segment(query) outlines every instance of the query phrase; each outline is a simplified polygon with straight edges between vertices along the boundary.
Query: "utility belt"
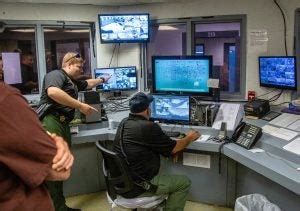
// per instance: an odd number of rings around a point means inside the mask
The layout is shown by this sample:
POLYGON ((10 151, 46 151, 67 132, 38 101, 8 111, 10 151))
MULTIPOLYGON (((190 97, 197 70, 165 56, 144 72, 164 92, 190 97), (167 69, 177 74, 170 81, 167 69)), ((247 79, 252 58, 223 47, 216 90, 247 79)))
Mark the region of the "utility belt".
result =
POLYGON ((68 124, 74 119, 58 112, 54 111, 53 111, 48 114, 55 116, 61 123, 68 124))

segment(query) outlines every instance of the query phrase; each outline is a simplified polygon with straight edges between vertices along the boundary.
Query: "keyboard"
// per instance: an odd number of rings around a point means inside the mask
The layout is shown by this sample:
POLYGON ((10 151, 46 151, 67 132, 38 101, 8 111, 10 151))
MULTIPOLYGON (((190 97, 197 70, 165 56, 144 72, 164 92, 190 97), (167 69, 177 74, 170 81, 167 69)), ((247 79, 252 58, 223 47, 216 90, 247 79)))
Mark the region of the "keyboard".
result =
POLYGON ((169 137, 178 137, 182 134, 180 132, 176 131, 162 131, 169 137))

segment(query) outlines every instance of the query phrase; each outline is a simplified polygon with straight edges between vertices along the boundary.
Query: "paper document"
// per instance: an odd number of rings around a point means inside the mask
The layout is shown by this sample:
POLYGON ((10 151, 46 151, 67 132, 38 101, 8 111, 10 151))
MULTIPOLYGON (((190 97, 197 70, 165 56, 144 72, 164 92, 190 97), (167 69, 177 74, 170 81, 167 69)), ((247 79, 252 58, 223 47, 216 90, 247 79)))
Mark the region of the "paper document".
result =
POLYGON ((283 114, 279 116, 273 120, 268 123, 271 124, 276 125, 282 127, 287 127, 296 121, 300 119, 300 116, 292 114, 284 113, 283 114))
POLYGON ((18 53, 14 53, 8 52, 6 53, 2 53, 3 65, 4 75, 4 79, 7 84, 17 84, 22 83, 21 69, 20 62, 20 54, 18 53))
POLYGON ((183 153, 183 165, 198 167, 206 168, 210 168, 210 161, 211 163, 210 155, 199 154, 191 153, 183 153))
POLYGON ((300 138, 298 138, 296 139, 283 147, 283 149, 284 149, 293 153, 300 155, 300 138))
POLYGON ((201 135, 197 140, 196 138, 195 142, 206 142, 210 137, 210 135, 201 135))
POLYGON ((273 135, 271 134, 273 133, 280 129, 280 128, 268 125, 266 125, 262 127, 263 132, 266 133, 273 135))
POLYGON ((299 131, 300 133, 300 120, 298 120, 288 126, 288 128, 292 130, 299 131))
POLYGON ((220 129, 222 121, 227 123, 227 130, 234 130, 235 128, 235 124, 239 122, 243 115, 243 112, 241 115, 241 106, 240 104, 236 104, 222 103, 220 107, 215 120, 213 124, 212 128, 216 129, 220 129))
POLYGON ((273 135, 274 136, 288 141, 292 139, 298 135, 298 133, 287 129, 281 128, 275 132, 270 135, 273 135))
POLYGON ((298 135, 298 133, 291 130, 286 129, 284 128, 280 128, 268 125, 266 125, 262 127, 263 132, 268 134, 288 141, 292 139, 298 135))

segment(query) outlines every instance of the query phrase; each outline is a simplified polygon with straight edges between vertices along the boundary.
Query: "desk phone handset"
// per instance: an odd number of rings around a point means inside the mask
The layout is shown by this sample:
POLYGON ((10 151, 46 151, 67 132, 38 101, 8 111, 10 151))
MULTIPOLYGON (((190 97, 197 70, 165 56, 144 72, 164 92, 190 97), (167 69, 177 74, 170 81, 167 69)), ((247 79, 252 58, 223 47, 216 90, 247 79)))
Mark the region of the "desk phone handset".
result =
POLYGON ((246 124, 245 122, 241 122, 237 127, 232 136, 232 141, 237 144, 247 149, 250 149, 262 135, 262 130, 261 128, 250 124, 246 124))

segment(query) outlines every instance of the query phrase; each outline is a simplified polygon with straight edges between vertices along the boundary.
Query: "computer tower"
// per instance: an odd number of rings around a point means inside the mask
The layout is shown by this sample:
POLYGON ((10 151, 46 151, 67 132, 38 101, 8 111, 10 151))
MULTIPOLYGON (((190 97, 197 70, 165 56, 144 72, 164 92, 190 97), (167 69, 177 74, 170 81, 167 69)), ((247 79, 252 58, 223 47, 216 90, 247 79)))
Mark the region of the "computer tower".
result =
POLYGON ((85 91, 79 93, 79 97, 80 101, 89 105, 93 107, 99 111, 97 112, 92 112, 91 114, 87 115, 82 114, 82 121, 88 123, 97 122, 101 121, 101 110, 100 95, 98 92, 94 91, 85 91))

